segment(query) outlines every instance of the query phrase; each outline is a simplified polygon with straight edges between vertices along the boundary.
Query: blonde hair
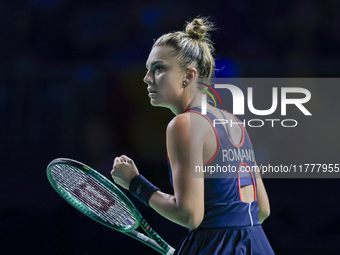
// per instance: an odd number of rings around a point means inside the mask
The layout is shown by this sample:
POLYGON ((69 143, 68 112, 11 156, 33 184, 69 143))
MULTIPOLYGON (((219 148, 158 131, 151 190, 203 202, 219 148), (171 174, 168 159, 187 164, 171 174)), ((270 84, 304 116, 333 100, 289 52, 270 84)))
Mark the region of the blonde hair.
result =
POLYGON ((208 18, 195 18, 192 22, 187 22, 184 31, 171 32, 163 35, 155 41, 153 48, 159 46, 169 46, 174 48, 176 56, 179 61, 181 68, 185 69, 191 65, 194 65, 197 69, 198 74, 198 78, 206 78, 209 82, 213 75, 215 66, 215 61, 212 55, 214 50, 213 44, 211 40, 208 32, 214 30, 214 27, 212 23, 208 21, 208 18))

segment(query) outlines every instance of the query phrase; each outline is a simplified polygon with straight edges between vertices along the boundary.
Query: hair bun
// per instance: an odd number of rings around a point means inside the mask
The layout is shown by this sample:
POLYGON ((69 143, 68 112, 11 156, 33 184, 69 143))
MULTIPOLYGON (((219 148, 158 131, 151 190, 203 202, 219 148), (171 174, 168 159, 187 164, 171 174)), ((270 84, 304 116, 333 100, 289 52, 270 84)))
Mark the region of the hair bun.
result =
POLYGON ((208 29, 209 31, 210 24, 206 24, 206 20, 204 20, 200 18, 195 18, 194 20, 186 25, 185 32, 188 36, 195 40, 202 40, 206 36, 208 29))

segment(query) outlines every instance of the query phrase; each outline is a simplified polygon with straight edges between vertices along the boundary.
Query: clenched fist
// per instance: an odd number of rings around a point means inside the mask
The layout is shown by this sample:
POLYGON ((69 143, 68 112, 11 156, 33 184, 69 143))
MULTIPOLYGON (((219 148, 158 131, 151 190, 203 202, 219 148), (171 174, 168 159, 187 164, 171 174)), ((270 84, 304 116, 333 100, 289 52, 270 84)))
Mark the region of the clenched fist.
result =
POLYGON ((124 155, 115 158, 112 170, 110 174, 115 182, 116 183, 122 187, 126 189, 129 189, 129 185, 132 178, 139 174, 139 172, 136 166, 135 165, 133 160, 124 155))

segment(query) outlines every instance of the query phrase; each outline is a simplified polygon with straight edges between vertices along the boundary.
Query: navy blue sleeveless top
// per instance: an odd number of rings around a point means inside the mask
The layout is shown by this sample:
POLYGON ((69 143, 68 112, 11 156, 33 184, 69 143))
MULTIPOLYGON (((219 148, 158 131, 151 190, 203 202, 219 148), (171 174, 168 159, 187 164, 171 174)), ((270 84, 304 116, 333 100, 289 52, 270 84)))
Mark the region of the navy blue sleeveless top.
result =
MULTIPOLYGON (((221 177, 225 176, 227 178, 208 178, 210 174, 206 174, 204 180, 204 200, 205 206, 204 219, 198 228, 232 227, 236 227, 260 225, 258 214, 258 207, 256 182, 255 173, 251 171, 243 171, 246 169, 253 169, 255 162, 254 151, 248 134, 242 123, 234 116, 242 130, 242 138, 240 144, 235 144, 229 137, 223 125, 217 125, 213 126, 214 119, 218 119, 210 112, 205 115, 200 114, 200 108, 191 108, 188 112, 199 114, 210 122, 215 133, 217 142, 217 149, 215 154, 205 165, 206 167, 210 166, 221 167, 232 169, 236 172, 229 171, 227 175, 221 172, 221 177), (254 201, 250 203, 242 202, 241 190, 241 186, 252 184, 254 188, 254 201)), ((168 166, 170 174, 171 185, 173 185, 172 180, 171 163, 168 158, 168 166)), ((236 125, 235 120, 232 120, 234 125, 236 125)), ((229 128, 227 124, 228 132, 229 128)))

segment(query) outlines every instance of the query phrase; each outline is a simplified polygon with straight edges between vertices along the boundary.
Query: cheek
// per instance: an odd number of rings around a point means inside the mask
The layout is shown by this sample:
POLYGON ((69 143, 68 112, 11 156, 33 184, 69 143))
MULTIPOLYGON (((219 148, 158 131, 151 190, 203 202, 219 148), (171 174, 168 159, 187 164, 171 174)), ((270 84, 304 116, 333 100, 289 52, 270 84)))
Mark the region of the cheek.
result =
POLYGON ((178 96, 181 94, 183 87, 182 82, 182 78, 177 74, 172 72, 170 73, 165 73, 157 76, 156 79, 156 84, 157 82, 159 88, 162 92, 163 96, 170 96, 170 97, 174 96, 178 96))
POLYGON ((168 94, 170 96, 178 96, 181 92, 181 88, 182 90, 181 83, 177 80, 172 78, 168 78, 170 79, 167 79, 166 83, 164 83, 164 89, 168 94))

